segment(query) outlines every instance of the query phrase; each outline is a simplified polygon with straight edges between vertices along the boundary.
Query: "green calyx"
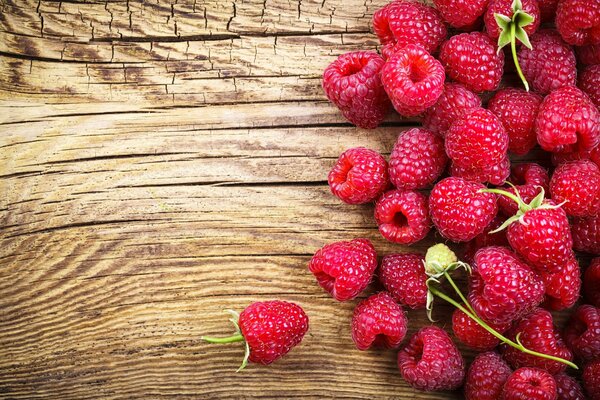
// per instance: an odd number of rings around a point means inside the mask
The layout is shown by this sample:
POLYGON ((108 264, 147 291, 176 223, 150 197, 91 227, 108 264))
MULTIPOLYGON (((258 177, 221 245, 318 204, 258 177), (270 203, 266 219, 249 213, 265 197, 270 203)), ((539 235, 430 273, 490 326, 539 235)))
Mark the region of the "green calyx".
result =
POLYGON ((220 338, 207 337, 203 336, 200 339, 210 343, 222 344, 238 342, 244 342, 245 346, 245 355, 241 365, 236 372, 239 372, 247 366, 250 353, 250 349, 248 344, 245 340, 241 332, 239 325, 239 313, 233 310, 228 309, 223 311, 233 316, 228 320, 233 323, 236 331, 234 335, 228 337, 220 338))
POLYGON ((512 9, 513 13, 512 18, 502 14, 495 13, 494 17, 501 31, 498 40, 498 52, 507 45, 510 44, 514 63, 518 74, 522 81, 526 90, 529 91, 529 85, 520 68, 516 51, 516 40, 518 40, 529 49, 533 49, 528 37, 524 28, 534 22, 535 18, 523 10, 522 4, 521 0, 514 0, 512 4, 512 9))

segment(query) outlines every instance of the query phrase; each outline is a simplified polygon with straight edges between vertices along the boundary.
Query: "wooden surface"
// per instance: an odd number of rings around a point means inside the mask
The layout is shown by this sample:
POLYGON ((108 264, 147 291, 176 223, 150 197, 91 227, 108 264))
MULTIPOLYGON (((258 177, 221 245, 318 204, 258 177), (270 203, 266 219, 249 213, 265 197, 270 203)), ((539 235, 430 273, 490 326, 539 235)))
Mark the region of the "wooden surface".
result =
MULTIPOLYGON (((0 398, 194 398, 299 397, 460 399, 460 393, 426 394, 415 392, 404 383, 397 370, 394 351, 356 351, 350 338, 349 320, 356 301, 340 304, 322 291, 306 267, 315 250, 329 242, 360 237, 372 238, 380 255, 407 249, 384 242, 377 232, 370 206, 345 206, 329 193, 325 175, 343 149, 362 144, 388 154, 397 134, 415 123, 391 117, 382 128, 370 132, 351 127, 325 99, 319 84, 323 68, 341 52, 376 48, 376 37, 369 32, 371 14, 387 0, 250 0, 92 1, 0 0, 0 398), (244 353, 241 345, 218 346, 202 343, 198 337, 231 332, 223 308, 241 309, 252 301, 277 298, 299 302, 310 316, 310 331, 300 346, 271 367, 252 366, 235 374, 244 353)), ((409 334, 427 323, 423 311, 410 312, 409 334)), ((440 326, 447 323, 448 308, 438 307, 440 326)), ((426 243, 414 248, 423 252, 426 243)))

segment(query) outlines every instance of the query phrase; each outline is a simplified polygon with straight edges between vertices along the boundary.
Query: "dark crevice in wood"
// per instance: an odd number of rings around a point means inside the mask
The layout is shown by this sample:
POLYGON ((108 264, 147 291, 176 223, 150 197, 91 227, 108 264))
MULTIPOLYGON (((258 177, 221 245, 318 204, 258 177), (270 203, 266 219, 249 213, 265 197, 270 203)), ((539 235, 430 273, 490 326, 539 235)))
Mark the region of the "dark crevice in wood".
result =
POLYGON ((133 158, 150 157, 154 157, 174 155, 196 154, 191 152, 158 152, 154 153, 132 154, 115 155, 111 155, 90 157, 86 157, 54 161, 48 161, 41 163, 28 165, 30 166, 35 165, 45 165, 64 164, 78 162, 101 161, 105 160, 124 159, 133 158))
POLYGON ((169 183, 144 184, 140 185, 119 185, 114 188, 143 188, 183 186, 217 186, 240 187, 314 187, 327 186, 328 182, 325 180, 321 180, 317 181, 312 181, 288 182, 284 181, 262 182, 249 182, 215 181, 193 182, 169 183))
POLYGON ((157 219, 125 219, 121 220, 92 221, 76 223, 47 228, 37 230, 6 235, 5 238, 12 238, 36 234, 42 234, 49 233, 62 230, 74 228, 89 227, 93 227, 105 225, 124 224, 135 222, 144 222, 146 223, 156 221, 160 221, 157 219))

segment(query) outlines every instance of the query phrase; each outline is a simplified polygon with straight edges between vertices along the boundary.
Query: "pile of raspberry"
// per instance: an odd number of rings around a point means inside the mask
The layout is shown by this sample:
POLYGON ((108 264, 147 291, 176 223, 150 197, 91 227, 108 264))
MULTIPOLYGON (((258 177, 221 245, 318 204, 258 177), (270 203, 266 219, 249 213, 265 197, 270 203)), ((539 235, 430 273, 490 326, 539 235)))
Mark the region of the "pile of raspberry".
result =
POLYGON ((381 44, 378 50, 343 53, 323 71, 323 88, 328 98, 351 123, 362 129, 376 129, 392 113, 419 119, 421 127, 400 132, 388 157, 363 146, 344 150, 328 175, 330 190, 347 204, 374 204, 374 218, 384 239, 407 247, 423 240, 446 242, 469 267, 467 295, 456 299, 495 331, 533 351, 578 363, 579 371, 557 361, 532 355, 506 345, 457 307, 452 316, 452 335, 436 325, 424 326, 405 341, 408 322, 404 309, 421 309, 430 303, 425 255, 402 248, 379 259, 371 240, 361 238, 327 244, 316 252, 308 267, 320 285, 338 301, 355 300, 376 278, 384 289, 357 304, 352 320, 352 339, 360 351, 375 347, 398 348, 399 374, 415 389, 430 391, 463 389, 466 399, 600 399, 600 256, 600 223, 600 0, 433 0, 435 7, 408 0, 397 0, 374 12, 372 26, 381 44), (574 309, 564 331, 555 327, 550 311, 574 309), (457 340, 479 353, 468 369, 456 344, 457 340))

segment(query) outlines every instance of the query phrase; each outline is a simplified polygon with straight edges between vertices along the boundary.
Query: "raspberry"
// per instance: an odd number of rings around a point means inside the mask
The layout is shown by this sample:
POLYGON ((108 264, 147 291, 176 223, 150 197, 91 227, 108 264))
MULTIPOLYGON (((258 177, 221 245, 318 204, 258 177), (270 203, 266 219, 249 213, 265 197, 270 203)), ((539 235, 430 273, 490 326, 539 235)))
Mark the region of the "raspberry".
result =
POLYGON ((544 150, 554 152, 564 152, 592 150, 600 141, 600 113, 588 97, 576 87, 562 87, 545 97, 540 107, 536 121, 536 131, 538 143, 544 150))
POLYGON ((585 366, 583 371, 582 378, 584 387, 589 396, 590 400, 600 400, 600 359, 593 361, 585 366))
POLYGON ((508 135, 499 119, 491 112, 482 108, 476 108, 466 112, 452 124, 446 135, 446 153, 456 166, 464 168, 486 169, 498 164, 505 159, 509 140, 508 135))
POLYGON ((555 379, 546 371, 535 368, 519 368, 510 375, 506 381, 502 393, 501 400, 555 400, 557 397, 557 387, 555 379))
POLYGON ((571 228, 573 239, 573 246, 575 250, 589 253, 597 255, 600 255, 600 216, 585 218, 574 218, 571 222, 571 228))
POLYGON ((496 195, 478 192, 486 187, 481 184, 454 177, 450 177, 442 180, 435 185, 430 194, 429 203, 431 220, 441 234, 447 239, 458 242, 470 241, 485 230, 497 213, 496 195))
POLYGON ((391 3, 375 12, 373 16, 373 28, 380 41, 384 45, 390 43, 398 43, 402 45, 415 44, 420 45, 429 52, 434 52, 446 37, 447 33, 446 28, 437 10, 426 5, 409 1, 399 0, 391 3))
POLYGON ((449 77, 458 82, 463 84, 469 89, 475 92, 491 91, 497 89, 502 77, 504 62, 504 52, 497 53, 495 44, 489 36, 479 32, 473 32, 471 33, 463 33, 452 37, 444 43, 442 45, 439 58, 444 66, 449 77))
POLYGON ((530 40, 533 50, 523 46, 518 50, 518 60, 524 75, 533 90, 543 95, 547 94, 554 90, 564 86, 575 85, 575 81, 577 72, 575 55, 571 47, 563 41, 555 31, 547 29, 543 29, 531 36, 530 40))
POLYGON ((398 353, 398 365, 402 376, 411 386, 417 389, 430 391, 437 390, 453 390, 461 385, 465 374, 465 368, 462 356, 457 348, 445 331, 435 326, 429 326, 421 329, 413 335, 406 347, 398 353))
POLYGON ((341 154, 328 176, 328 180, 331 192, 347 204, 360 204, 372 201, 376 198, 389 186, 388 169, 387 163, 383 157, 375 151, 365 148, 360 147, 347 150, 341 154))
POLYGON ((560 310, 572 307, 579 298, 581 287, 581 279, 579 265, 576 258, 573 258, 563 266, 564 267, 553 273, 540 273, 545 286, 545 300, 542 307, 552 310, 560 310))
POLYGON ((584 275, 583 284, 584 291, 587 301, 596 307, 600 308, 600 258, 596 258, 592 260, 589 266, 586 270, 584 275))
MULTIPOLYGON (((470 348, 479 351, 488 351, 494 349, 500 342, 498 339, 459 309, 458 308, 454 310, 452 318, 452 327, 455 337, 470 348)), ((504 333, 510 327, 510 323, 506 323, 504 324, 489 324, 493 329, 500 333, 504 333)))
POLYGON ((434 104, 441 95, 445 78, 444 69, 441 64, 419 45, 407 45, 391 56, 386 62, 381 70, 381 77, 384 88, 398 113, 404 116, 415 116, 421 113, 434 104))
POLYGON ((500 216, 496 216, 484 230, 484 231, 472 240, 466 243, 463 258, 465 262, 472 263, 475 254, 479 249, 490 246, 503 246, 507 247, 509 246, 505 231, 503 230, 492 234, 488 232, 498 229, 503 224, 504 220, 500 216))
POLYGON ((483 183, 487 182, 494 185, 498 185, 503 184, 510 174, 510 160, 506 157, 499 163, 489 167, 479 168, 465 168, 457 165, 453 162, 451 163, 450 172, 451 176, 459 177, 470 181, 483 183))
POLYGON ((455 120, 469 110, 481 107, 481 99, 475 94, 462 85, 454 83, 446 83, 442 94, 434 105, 425 111, 423 122, 423 127, 443 137, 445 136, 447 131, 455 120))
POLYGON ((370 296, 370 297, 360 302, 355 309, 352 320, 352 338, 359 350, 366 350, 371 347, 377 347, 394 348, 398 347, 406 335, 407 327, 407 319, 402 309, 386 291, 370 296))
POLYGON ((521 89, 511 88, 506 88, 498 91, 488 103, 488 109, 498 117, 507 132, 509 140, 508 150, 518 155, 524 155, 530 151, 536 144, 535 121, 539 107, 542 101, 542 97, 533 93, 521 89))
POLYGON ((595 65, 589 66, 582 71, 581 72, 578 79, 578 87, 585 93, 586 93, 596 106, 600 108, 600 65, 595 65))
MULTIPOLYGON (((536 163, 525 163, 512 166, 509 182, 515 186, 519 194, 525 203, 528 204, 540 193, 540 187, 546 192, 548 192, 549 180, 548 171, 536 163)), ((517 203, 505 196, 499 196, 498 201, 498 205, 503 214, 508 216, 512 216, 516 214, 518 210, 517 203)), ((502 189, 510 193, 515 193, 515 189, 511 187, 502 187, 502 189)))
POLYGON ((584 361, 590 361, 596 359, 600 359, 600 309, 590 305, 581 305, 574 312, 564 330, 564 339, 568 346, 578 358, 584 361))
POLYGON ((413 244, 425 238, 431 227, 431 222, 428 215, 427 199, 426 196, 416 191, 410 191, 392 190, 387 192, 377 200, 375 210, 375 218, 379 227, 379 230, 383 237, 392 242, 402 244, 413 244))
POLYGON ((569 376, 564 373, 560 373, 554 376, 557 386, 557 392, 558 396, 557 400, 585 400, 586 398, 580 385, 574 378, 569 376))
POLYGON ((589 45, 578 47, 576 47, 576 52, 578 59, 581 64, 586 66, 591 65, 600 64, 600 44, 596 44, 594 45, 589 45))
POLYGON ((590 160, 600 167, 600 145, 598 145, 593 148, 588 150, 582 150, 570 152, 558 153, 552 153, 552 163, 556 166, 565 162, 586 159, 590 160))
POLYGON ((423 189, 432 184, 443 172, 447 162, 447 158, 445 152, 443 139, 426 129, 414 128, 400 134, 395 144, 390 157, 389 168, 390 179, 396 188, 401 189, 423 189))
MULTIPOLYGON (((501 29, 496 21, 494 14, 500 14, 512 19, 513 15, 513 0, 490 0, 486 11, 484 15, 484 20, 487 34, 493 39, 497 40, 501 33, 501 29)), ((537 0, 521 0, 523 11, 534 18, 532 23, 523 27, 526 34, 529 35, 533 34, 538 28, 540 24, 540 11, 537 0)))
POLYGON ((553 22, 554 20, 558 3, 559 0, 538 0, 538 5, 540 10, 541 20, 543 22, 553 22))
POLYGON ((591 44, 600 44, 600 3, 596 0, 560 0, 558 4, 555 23, 558 31, 566 42, 572 45, 581 46, 591 44))
POLYGON ((489 0, 475 0, 467 2, 460 0, 433 0, 435 6, 445 21, 454 28, 465 29, 473 27, 485 11, 489 0))
POLYGON ((469 281, 470 291, 468 297, 469 302, 480 317, 489 323, 498 324, 508 323, 524 315, 543 301, 544 287, 540 277, 532 271, 530 267, 519 259, 515 254, 506 248, 492 246, 481 249, 475 254, 472 273, 469 281))
POLYGON ((377 127, 383 120, 392 107, 380 79, 379 73, 384 63, 383 59, 375 52, 363 51, 358 51, 341 55, 324 70, 322 86, 329 100, 341 110, 345 118, 358 127, 371 129, 377 127))
POLYGON ((385 289, 391 293, 395 300, 404 305, 414 309, 423 308, 426 306, 427 288, 426 282, 428 278, 425 272, 424 265, 424 257, 416 253, 406 253, 402 254, 391 254, 384 257, 382 261, 379 273, 379 278, 385 289))
MULTIPOLYGON (((537 352, 554 356, 571 361, 574 358, 571 352, 565 345, 559 333, 554 326, 552 316, 548 311, 539 308, 520 320, 504 335, 515 342, 516 336, 520 332, 520 341, 524 347, 537 352)), ((552 374, 556 374, 564 371, 566 365, 557 361, 551 360, 533 355, 527 354, 518 349, 502 344, 503 356, 510 366, 514 368, 529 367, 539 368, 547 371, 552 374)))
POLYGON ((342 241, 326 245, 315 253, 309 264, 309 271, 315 275, 318 283, 338 301, 344 301, 353 299, 367 287, 377 266, 377 256, 374 247, 368 239, 355 239, 351 241, 342 241))
POLYGON ((564 210, 569 216, 578 217, 588 217, 600 214, 600 168, 594 163, 588 160, 580 160, 565 163, 558 166, 555 170, 550 183, 550 189, 553 200, 557 203, 567 202, 563 206, 564 210))
POLYGON ((466 400, 495 400, 499 399, 505 382, 512 373, 511 369, 501 357, 496 352, 486 352, 476 356, 467 373, 464 392, 466 400))

